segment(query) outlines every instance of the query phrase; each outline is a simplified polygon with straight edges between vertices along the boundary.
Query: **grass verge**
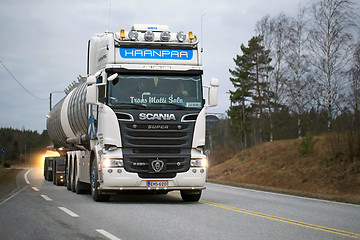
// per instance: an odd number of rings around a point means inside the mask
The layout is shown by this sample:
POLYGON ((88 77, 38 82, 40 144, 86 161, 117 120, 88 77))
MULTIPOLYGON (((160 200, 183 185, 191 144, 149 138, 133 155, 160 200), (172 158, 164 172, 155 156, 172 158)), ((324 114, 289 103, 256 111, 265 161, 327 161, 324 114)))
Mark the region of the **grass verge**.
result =
POLYGON ((331 201, 332 201, 355 204, 360 205, 360 199, 359 197, 339 195, 333 194, 328 194, 318 193, 303 191, 289 189, 285 189, 274 187, 265 186, 253 184, 235 182, 223 180, 207 180, 207 182, 225 185, 244 188, 249 189, 264 191, 282 194, 292 195, 302 197, 312 198, 331 201))
POLYGON ((331 133, 322 135, 309 139, 302 139, 282 140, 262 143, 244 151, 237 152, 226 161, 209 168, 208 177, 209 181, 229 185, 295 195, 301 196, 349 203, 360 204, 360 153, 349 150, 349 146, 345 144, 340 135, 331 133), (312 143, 305 151, 299 153, 299 148, 305 140, 312 143))
POLYGON ((0 199, 7 195, 9 193, 16 188, 16 175, 21 171, 23 170, 19 169, 12 169, 0 167, 0 199))

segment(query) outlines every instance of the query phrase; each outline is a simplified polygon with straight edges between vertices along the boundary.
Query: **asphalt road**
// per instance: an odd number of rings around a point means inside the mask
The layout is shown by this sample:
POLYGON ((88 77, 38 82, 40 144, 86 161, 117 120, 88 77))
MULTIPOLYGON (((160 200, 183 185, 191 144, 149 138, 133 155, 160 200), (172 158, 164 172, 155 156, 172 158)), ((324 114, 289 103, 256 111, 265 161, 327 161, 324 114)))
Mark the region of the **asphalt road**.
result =
POLYGON ((178 192, 172 192, 165 195, 131 194, 124 194, 111 197, 110 202, 100 203, 94 202, 89 194, 81 195, 70 192, 64 187, 55 186, 51 183, 44 181, 41 169, 35 169, 23 170, 17 177, 17 189, 11 194, 0 200, 0 239, 88 239, 159 240, 194 239, 200 240, 237 239, 342 239, 360 239, 360 206, 298 197, 213 184, 207 184, 207 188, 203 193, 201 200, 197 203, 183 203, 178 192))

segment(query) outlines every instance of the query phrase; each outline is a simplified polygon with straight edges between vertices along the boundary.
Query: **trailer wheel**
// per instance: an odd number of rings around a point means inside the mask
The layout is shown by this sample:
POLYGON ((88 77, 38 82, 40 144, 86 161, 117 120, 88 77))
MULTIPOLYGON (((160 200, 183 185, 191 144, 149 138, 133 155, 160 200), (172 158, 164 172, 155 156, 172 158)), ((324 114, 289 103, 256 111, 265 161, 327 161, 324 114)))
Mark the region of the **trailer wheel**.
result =
POLYGON ((192 190, 190 191, 184 190, 179 191, 181 192, 181 196, 183 200, 183 201, 188 202, 198 202, 201 196, 202 190, 192 190))
POLYGON ((47 181, 52 181, 53 179, 53 172, 48 170, 47 173, 47 179, 46 177, 47 181))
POLYGON ((45 157, 44 164, 44 178, 47 182, 47 160, 45 157))
POLYGON ((75 186, 76 177, 77 173, 77 162, 76 157, 74 160, 72 169, 71 174, 71 191, 74 192, 76 191, 75 186))
POLYGON ((96 160, 93 161, 91 168, 91 190, 92 198, 97 202, 107 201, 110 199, 110 195, 107 195, 101 194, 100 190, 98 189, 99 185, 98 180, 98 170, 96 164, 96 160))
POLYGON ((56 159, 54 159, 53 162, 53 184, 56 184, 57 174, 56 175, 57 170, 56 165, 56 159))
POLYGON ((71 191, 71 158, 70 158, 66 165, 66 186, 69 191, 71 191))

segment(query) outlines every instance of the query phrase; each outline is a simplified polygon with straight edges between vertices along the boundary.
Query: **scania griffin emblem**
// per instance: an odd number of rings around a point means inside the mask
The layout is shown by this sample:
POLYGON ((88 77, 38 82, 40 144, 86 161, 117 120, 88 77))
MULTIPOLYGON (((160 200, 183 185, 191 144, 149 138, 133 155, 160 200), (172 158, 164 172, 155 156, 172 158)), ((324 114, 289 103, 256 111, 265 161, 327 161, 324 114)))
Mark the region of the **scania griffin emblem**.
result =
POLYGON ((157 173, 161 171, 162 170, 164 166, 164 163, 161 159, 160 161, 157 157, 157 159, 151 162, 152 169, 157 173))

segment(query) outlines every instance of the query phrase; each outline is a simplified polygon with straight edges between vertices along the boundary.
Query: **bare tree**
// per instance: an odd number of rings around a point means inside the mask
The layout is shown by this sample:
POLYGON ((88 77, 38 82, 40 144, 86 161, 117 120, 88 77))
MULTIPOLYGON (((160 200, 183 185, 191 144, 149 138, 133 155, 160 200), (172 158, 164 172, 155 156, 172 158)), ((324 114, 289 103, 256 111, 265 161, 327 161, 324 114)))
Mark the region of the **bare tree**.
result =
POLYGON ((270 18, 270 16, 266 16, 262 18, 258 23, 257 21, 256 30, 257 34, 262 35, 263 37, 262 45, 266 48, 263 49, 270 49, 270 56, 269 60, 271 60, 265 64, 269 67, 264 77, 263 81, 267 83, 268 88, 267 92, 273 94, 273 96, 265 98, 270 100, 266 103, 268 110, 270 129, 270 141, 274 140, 273 139, 274 123, 273 113, 279 113, 279 107, 282 103, 284 99, 283 95, 284 93, 285 73, 287 68, 285 66, 286 62, 284 57, 287 51, 286 44, 289 25, 289 17, 282 13, 280 15, 274 18, 270 18), (272 66, 270 67, 270 61, 273 62, 272 66))
POLYGON ((270 56, 274 65, 273 67, 274 69, 272 72, 273 78, 272 76, 273 81, 271 85, 272 90, 275 94, 274 98, 275 102, 274 101, 275 112, 279 112, 279 107, 283 102, 285 98, 284 97, 285 88, 286 76, 288 69, 286 65, 287 64, 285 58, 289 51, 288 44, 288 39, 290 18, 286 16, 286 15, 282 13, 277 17, 273 19, 273 29, 272 33, 273 39, 273 45, 271 49, 271 53, 270 56))
POLYGON ((356 46, 353 57, 353 63, 351 68, 349 72, 350 76, 350 89, 351 87, 350 96, 350 105, 354 113, 354 122, 357 126, 360 120, 360 41, 356 46))
POLYGON ((310 21, 312 24, 309 30, 309 46, 312 57, 311 61, 316 77, 317 87, 321 88, 326 96, 318 96, 322 103, 326 108, 328 113, 327 130, 331 131, 331 123, 333 116, 334 107, 337 97, 341 96, 340 92, 343 88, 345 84, 343 76, 346 67, 350 60, 349 52, 351 52, 352 44, 352 30, 355 25, 354 20, 353 3, 349 0, 320 0, 312 4, 310 11, 310 21))
POLYGON ((298 137, 302 136, 301 120, 300 115, 306 110, 306 106, 308 105, 310 96, 309 95, 310 89, 313 84, 309 83, 312 80, 306 77, 309 73, 309 62, 308 57, 306 51, 306 33, 305 28, 306 24, 305 17, 305 8, 300 8, 300 9, 296 18, 292 18, 290 24, 289 31, 287 36, 289 40, 287 47, 288 51, 285 57, 287 62, 288 70, 287 74, 288 78, 286 82, 287 92, 289 98, 290 104, 290 108, 296 113, 298 120, 297 118, 298 137))

